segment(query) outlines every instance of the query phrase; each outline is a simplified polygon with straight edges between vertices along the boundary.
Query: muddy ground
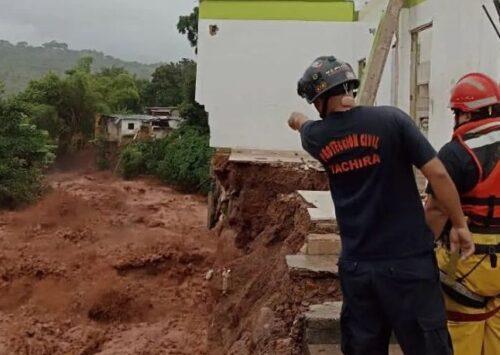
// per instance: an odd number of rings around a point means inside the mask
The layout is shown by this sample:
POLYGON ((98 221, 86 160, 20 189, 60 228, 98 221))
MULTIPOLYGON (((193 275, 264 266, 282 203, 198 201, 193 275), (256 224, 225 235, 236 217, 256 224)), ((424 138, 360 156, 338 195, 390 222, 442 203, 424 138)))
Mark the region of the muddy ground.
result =
POLYGON ((340 299, 340 288, 336 279, 315 279, 290 275, 285 261, 286 255, 298 253, 304 243, 306 235, 312 232, 326 233, 335 231, 333 226, 315 226, 311 223, 307 210, 308 205, 297 195, 296 190, 327 190, 327 179, 323 172, 305 168, 300 164, 254 164, 230 162, 223 156, 214 158, 214 173, 220 186, 222 199, 228 200, 221 207, 222 215, 214 231, 217 235, 218 247, 215 257, 215 269, 231 269, 230 292, 224 296, 213 292, 215 302, 208 335, 211 349, 217 354, 244 355, 280 355, 303 354, 300 318, 310 305, 340 299))
POLYGON ((204 274, 212 267, 216 241, 206 227, 206 201, 205 197, 181 194, 152 180, 123 181, 109 173, 81 171, 54 172, 47 178, 52 190, 35 205, 21 211, 0 213, 0 354, 208 354, 207 335, 214 298, 204 274))

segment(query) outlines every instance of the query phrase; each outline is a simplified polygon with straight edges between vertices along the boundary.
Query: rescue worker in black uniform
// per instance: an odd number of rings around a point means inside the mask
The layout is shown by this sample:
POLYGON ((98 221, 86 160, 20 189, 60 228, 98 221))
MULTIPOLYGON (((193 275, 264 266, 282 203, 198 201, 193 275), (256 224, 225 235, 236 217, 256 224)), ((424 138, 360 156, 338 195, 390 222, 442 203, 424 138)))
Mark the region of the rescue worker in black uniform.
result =
POLYGON ((436 152, 417 128, 410 117, 395 107, 355 107, 353 91, 360 85, 350 65, 331 56, 317 58, 306 71, 298 84, 298 94, 315 106, 322 120, 313 121, 299 113, 292 113, 288 122, 291 128, 300 132, 303 148, 322 163, 327 172, 342 243, 342 252, 339 262, 340 281, 343 294, 343 307, 341 317, 342 351, 349 355, 387 355, 390 336, 394 333, 404 353, 408 355, 447 355, 453 353, 450 337, 446 325, 446 316, 434 251, 434 238, 426 223, 423 207, 413 171, 413 165, 422 171, 449 213, 464 258, 474 253, 474 246, 461 209, 458 194, 444 167, 436 157, 436 152))

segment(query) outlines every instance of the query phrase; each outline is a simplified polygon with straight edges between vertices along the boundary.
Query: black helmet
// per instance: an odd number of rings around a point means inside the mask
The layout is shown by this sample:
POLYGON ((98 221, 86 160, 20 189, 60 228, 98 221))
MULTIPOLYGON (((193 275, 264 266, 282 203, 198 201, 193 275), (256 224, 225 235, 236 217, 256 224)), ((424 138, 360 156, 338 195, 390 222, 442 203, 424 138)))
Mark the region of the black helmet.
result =
MULTIPOLYGON (((336 87, 340 87, 343 91, 339 91, 339 94, 344 91, 343 84, 350 84, 349 89, 355 89, 359 87, 359 82, 351 66, 347 63, 343 62, 332 56, 324 56, 316 59, 305 72, 303 76, 298 83, 298 94, 307 100, 309 104, 313 103, 317 98, 336 87)), ((336 94, 333 90, 331 94, 336 94)))

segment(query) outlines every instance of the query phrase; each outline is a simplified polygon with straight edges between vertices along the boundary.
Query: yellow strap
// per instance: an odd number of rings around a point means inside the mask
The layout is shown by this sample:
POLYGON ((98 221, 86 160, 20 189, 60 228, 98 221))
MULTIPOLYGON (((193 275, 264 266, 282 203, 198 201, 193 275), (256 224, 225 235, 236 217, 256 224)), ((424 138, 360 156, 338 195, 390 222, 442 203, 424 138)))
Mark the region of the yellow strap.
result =
POLYGON ((491 245, 495 245, 500 244, 500 235, 498 234, 490 234, 492 235, 486 234, 473 234, 473 239, 475 244, 491 245))
POLYGON ((446 251, 448 255, 448 262, 444 266, 442 269, 445 273, 446 274, 442 281, 446 284, 448 285, 452 285, 455 281, 455 277, 457 270, 460 257, 459 251, 458 251, 451 253, 450 251, 446 251))

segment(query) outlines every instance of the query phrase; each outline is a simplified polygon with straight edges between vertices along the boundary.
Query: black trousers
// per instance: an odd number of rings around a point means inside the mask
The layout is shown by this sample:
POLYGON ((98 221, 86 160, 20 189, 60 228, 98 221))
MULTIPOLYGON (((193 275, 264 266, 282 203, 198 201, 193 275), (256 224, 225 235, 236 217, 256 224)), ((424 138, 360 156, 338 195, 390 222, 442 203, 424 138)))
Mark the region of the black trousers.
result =
POLYGON ((405 355, 448 355, 453 354, 451 339, 447 329, 445 308, 439 280, 438 270, 434 255, 427 255, 404 259, 376 261, 363 261, 359 262, 340 260, 339 265, 341 285, 344 298, 341 318, 342 352, 347 355, 387 355, 391 333, 394 333, 405 355))

